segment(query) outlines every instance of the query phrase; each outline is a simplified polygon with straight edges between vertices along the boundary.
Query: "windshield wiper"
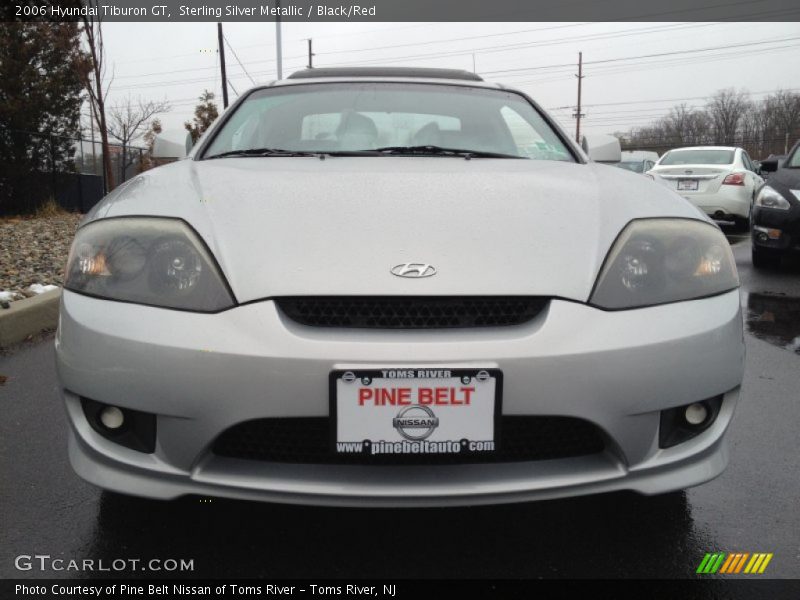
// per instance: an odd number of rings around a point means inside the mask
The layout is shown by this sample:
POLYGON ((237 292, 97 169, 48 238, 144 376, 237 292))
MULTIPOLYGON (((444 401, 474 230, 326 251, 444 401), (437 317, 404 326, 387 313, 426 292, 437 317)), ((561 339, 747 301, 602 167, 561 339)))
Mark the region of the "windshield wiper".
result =
POLYGON ((213 159, 229 157, 294 157, 299 156, 322 157, 324 153, 316 152, 296 151, 273 148, 252 148, 254 149, 232 150, 204 157, 206 159, 213 159))
POLYGON ((259 148, 235 150, 228 151, 204 157, 204 159, 213 159, 231 157, 315 157, 323 159, 327 156, 350 156, 354 157, 363 156, 407 155, 430 156, 439 156, 462 157, 468 160, 472 158, 500 158, 519 159, 524 157, 513 155, 475 150, 448 148, 432 145, 419 145, 417 146, 390 146, 374 149, 352 150, 300 151, 288 150, 276 148, 259 148))
POLYGON ((474 158, 499 158, 518 159, 525 158, 516 155, 476 150, 449 148, 433 145, 419 145, 417 146, 388 146, 375 149, 375 151, 383 154, 406 155, 421 155, 462 157, 467 159, 474 158))

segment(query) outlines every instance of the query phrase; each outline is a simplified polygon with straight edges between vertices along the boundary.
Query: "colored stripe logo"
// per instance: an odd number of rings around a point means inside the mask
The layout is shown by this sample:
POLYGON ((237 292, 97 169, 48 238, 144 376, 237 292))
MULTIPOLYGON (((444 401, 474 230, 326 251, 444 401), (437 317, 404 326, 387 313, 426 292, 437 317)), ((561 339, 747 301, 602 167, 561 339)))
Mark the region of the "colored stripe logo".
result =
POLYGON ((701 574, 738 574, 742 573, 749 574, 760 574, 764 573, 773 556, 773 553, 750 553, 744 552, 732 553, 717 552, 713 553, 706 553, 704 557, 697 568, 696 573, 701 574))

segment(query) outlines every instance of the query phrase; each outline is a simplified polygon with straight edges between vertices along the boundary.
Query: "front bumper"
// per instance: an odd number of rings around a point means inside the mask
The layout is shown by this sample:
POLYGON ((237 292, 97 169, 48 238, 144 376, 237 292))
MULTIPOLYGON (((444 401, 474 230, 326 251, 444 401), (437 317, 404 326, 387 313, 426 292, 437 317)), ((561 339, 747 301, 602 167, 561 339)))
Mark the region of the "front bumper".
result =
POLYGON ((64 291, 56 345, 57 366, 70 425, 70 457, 77 474, 102 487, 130 494, 168 499, 189 493, 310 504, 409 506, 495 503, 559 497, 625 489, 651 494, 693 486, 719 475, 728 458, 723 435, 733 415, 743 371, 744 350, 739 293, 735 291, 711 298, 629 311, 606 312, 573 302, 554 300, 535 320, 517 327, 442 331, 372 331, 332 330, 301 326, 285 318, 270 301, 246 305, 211 316, 93 299, 64 291), (503 412, 508 415, 552 415, 580 417, 597 425, 608 439, 604 453, 575 458, 498 464, 423 466, 294 465, 219 457, 208 448, 226 428, 248 419, 329 415, 328 376, 331 370, 405 367, 501 368, 504 377, 503 412), (156 452, 146 454, 122 447, 94 432, 85 417, 78 396, 158 415, 156 452), (720 413, 711 427, 693 439, 668 449, 658 448, 659 411, 724 394, 720 413))
POLYGON ((761 207, 756 205, 753 210, 751 225, 752 241, 754 245, 769 251, 773 251, 777 253, 784 253, 792 251, 800 251, 800 206, 793 206, 788 210, 781 210, 761 207), (765 233, 776 229, 780 231, 780 236, 776 239, 766 236, 759 236, 759 233, 765 233))
POLYGON ((679 191, 679 193, 705 213, 712 217, 717 217, 747 219, 749 217, 752 203, 751 190, 744 186, 722 185, 716 193, 702 193, 679 191))

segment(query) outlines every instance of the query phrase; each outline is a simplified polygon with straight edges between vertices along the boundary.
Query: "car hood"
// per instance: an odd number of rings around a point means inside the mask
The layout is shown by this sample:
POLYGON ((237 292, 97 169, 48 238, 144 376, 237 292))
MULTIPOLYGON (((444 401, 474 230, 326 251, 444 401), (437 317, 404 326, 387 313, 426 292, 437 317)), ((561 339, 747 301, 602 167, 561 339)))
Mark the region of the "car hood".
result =
POLYGON ((800 169, 796 168, 782 168, 770 175, 766 183, 768 185, 779 191, 791 201, 800 201, 800 196, 795 195, 793 191, 800 193, 800 169))
POLYGON ((87 221, 118 216, 151 215, 182 218, 195 228, 215 255, 239 302, 289 295, 538 295, 586 301, 608 249, 624 226, 634 218, 669 216, 702 219, 698 211, 681 197, 646 178, 609 166, 548 161, 430 157, 294 157, 184 160, 143 173, 113 191, 87 217, 87 221), (436 275, 422 279, 396 277, 390 269, 405 262, 429 263, 437 269, 436 275))

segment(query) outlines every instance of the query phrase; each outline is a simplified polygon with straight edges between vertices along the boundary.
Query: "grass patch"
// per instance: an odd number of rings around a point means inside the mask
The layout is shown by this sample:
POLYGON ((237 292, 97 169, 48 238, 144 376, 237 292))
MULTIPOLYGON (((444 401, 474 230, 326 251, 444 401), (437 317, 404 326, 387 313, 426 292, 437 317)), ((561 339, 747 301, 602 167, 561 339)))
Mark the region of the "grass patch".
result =
POLYGON ((52 198, 50 198, 37 208, 34 214, 34 218, 50 218, 67 214, 69 212, 64 209, 52 198))

